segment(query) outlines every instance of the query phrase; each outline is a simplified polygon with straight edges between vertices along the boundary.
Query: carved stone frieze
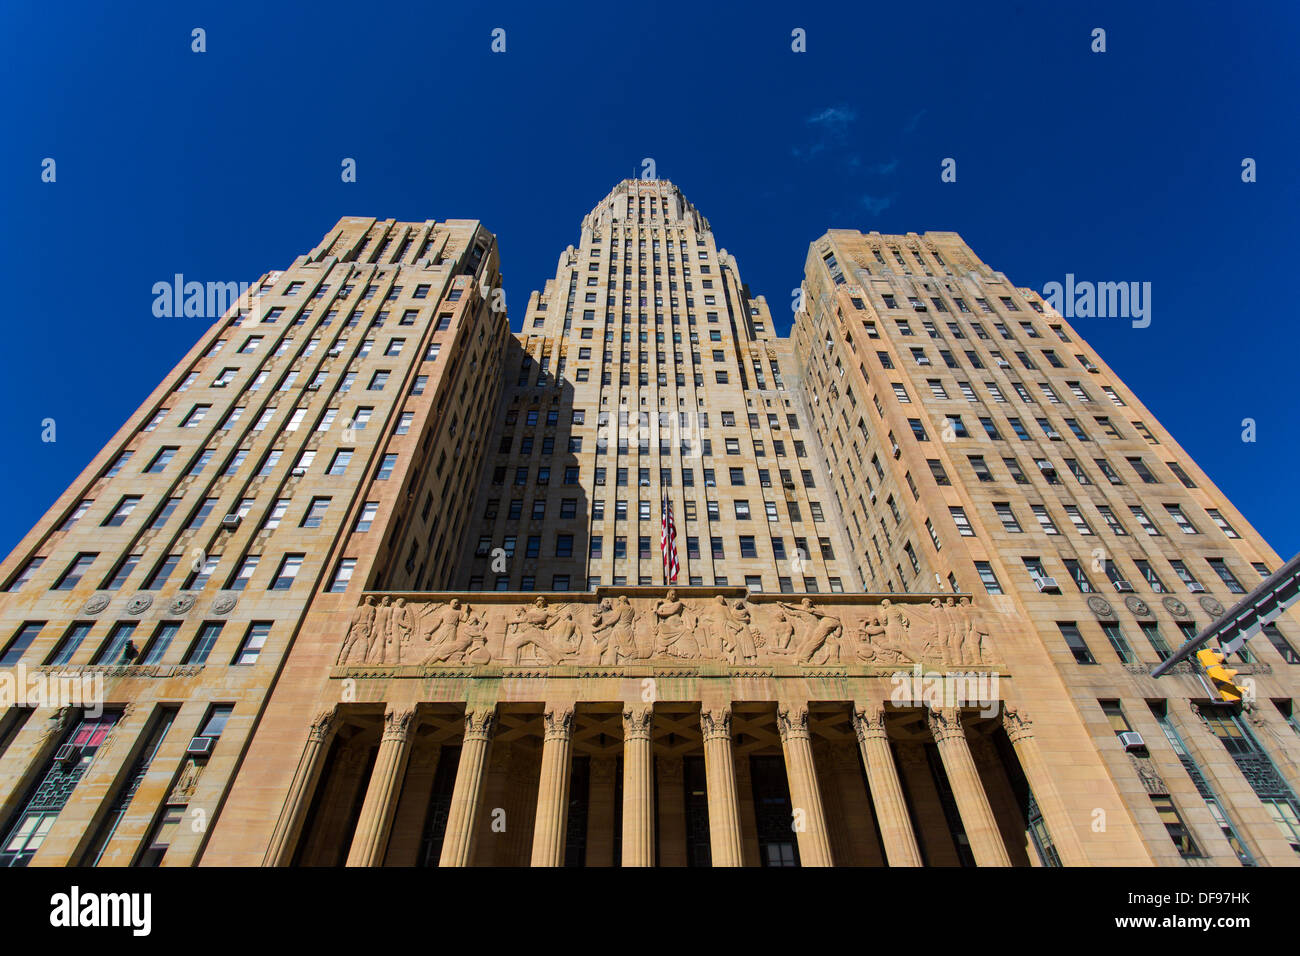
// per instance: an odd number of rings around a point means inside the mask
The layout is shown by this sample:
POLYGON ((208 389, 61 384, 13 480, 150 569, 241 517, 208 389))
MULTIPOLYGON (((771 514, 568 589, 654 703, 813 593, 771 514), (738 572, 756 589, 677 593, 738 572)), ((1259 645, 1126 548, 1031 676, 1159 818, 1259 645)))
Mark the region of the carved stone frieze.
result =
POLYGON ((417 596, 367 595, 352 614, 335 663, 353 675, 392 676, 396 668, 413 667, 430 676, 450 668, 500 667, 512 676, 545 676, 554 666, 570 666, 594 675, 648 663, 659 673, 691 674, 703 663, 723 664, 765 677, 777 666, 814 676, 836 677, 855 672, 929 667, 945 669, 986 667, 994 661, 989 622, 965 595, 919 601, 884 598, 854 602, 810 596, 791 602, 775 595, 739 596, 734 592, 701 596, 669 589, 656 595, 579 593, 566 600, 540 595, 524 605, 485 595, 472 606, 461 597, 421 600, 417 596))

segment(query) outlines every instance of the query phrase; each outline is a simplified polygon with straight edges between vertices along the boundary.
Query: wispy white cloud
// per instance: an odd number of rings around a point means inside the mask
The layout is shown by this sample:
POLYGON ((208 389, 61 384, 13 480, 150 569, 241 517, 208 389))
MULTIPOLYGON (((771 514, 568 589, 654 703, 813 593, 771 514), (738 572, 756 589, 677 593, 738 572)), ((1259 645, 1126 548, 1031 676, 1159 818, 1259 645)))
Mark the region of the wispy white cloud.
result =
POLYGON ((825 151, 832 146, 843 142, 848 127, 857 120, 857 111, 847 106, 831 106, 818 111, 806 117, 804 124, 816 132, 815 138, 809 144, 792 146, 792 154, 799 158, 808 159, 825 151))
POLYGON ((892 205, 893 201, 893 197, 881 197, 869 195, 862 195, 860 199, 861 204, 870 215, 877 215, 892 205))

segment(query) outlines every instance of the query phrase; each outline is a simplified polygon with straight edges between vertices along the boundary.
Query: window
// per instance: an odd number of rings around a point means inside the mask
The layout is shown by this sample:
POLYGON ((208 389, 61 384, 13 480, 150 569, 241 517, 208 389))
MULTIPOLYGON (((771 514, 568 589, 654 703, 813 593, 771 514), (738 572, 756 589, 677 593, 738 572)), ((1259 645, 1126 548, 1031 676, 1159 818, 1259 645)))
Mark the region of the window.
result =
POLYGON ((1226 520, 1217 509, 1207 509, 1207 513, 1218 528, 1220 528, 1228 538, 1233 539, 1241 537, 1226 520))
POLYGON ((961 536, 974 536, 974 532, 969 520, 962 507, 954 506, 950 506, 949 510, 954 522, 961 536))
POLYGON ((200 628, 193 642, 189 648, 183 660, 183 664, 200 664, 205 663, 223 628, 223 622, 205 622, 200 628))
POLYGON ((1262 625, 1262 631, 1264 635, 1281 656, 1286 664, 1300 664, 1300 655, 1282 634, 1275 622, 1262 625))
POLYGON ((138 565, 143 555, 138 553, 128 555, 122 559, 112 577, 102 586, 107 590, 119 590, 138 565))
POLYGON ((302 565, 304 554, 286 554, 268 590, 286 590, 290 589, 302 565))
POLYGON ((101 525, 105 527, 120 527, 132 513, 141 500, 140 496, 124 496, 115 509, 101 525))
POLYGON ((1230 592, 1236 594, 1245 593, 1245 589, 1227 566, 1226 561, 1221 558, 1207 558, 1207 562, 1230 592))
POLYGON ((98 553, 79 553, 54 586, 53 590, 73 590, 88 571, 94 561, 98 557, 98 553))
POLYGON ((1175 504, 1165 504, 1165 508, 1168 513, 1175 523, 1184 534, 1199 534, 1198 530, 1183 513, 1180 506, 1175 504))
POLYGON ((233 664, 237 666, 243 666, 255 664, 270 632, 271 622, 252 622, 236 654, 233 664))
POLYGON ((346 591, 353 575, 357 561, 355 558, 342 558, 326 591, 334 593, 346 591))
POLYGON ((90 664, 133 663, 139 654, 130 641, 138 625, 137 622, 124 622, 113 625, 107 638, 92 657, 90 664))
POLYGON ((342 476, 345 472, 353 454, 353 449, 339 449, 336 452, 326 473, 327 475, 336 476, 342 476))
POLYGON ((1082 593, 1091 593, 1095 591, 1095 588, 1083 569, 1079 561, 1072 559, 1064 559, 1064 564, 1068 573, 1078 589, 1082 593))
POLYGON ((1053 535, 1060 534, 1044 505, 1031 505, 1031 508, 1043 532, 1049 535, 1053 535))
POLYGON ((1069 650, 1073 655, 1077 663, 1088 665, 1096 664, 1096 661, 1074 622, 1058 622, 1058 626, 1069 650))
POLYGON ((1160 532, 1141 506, 1130 506, 1130 511, 1143 529, 1150 536, 1160 536, 1160 532))
POLYGON ((1004 593, 998 580, 989 562, 983 561, 976 561, 975 565, 981 581, 988 594, 995 595, 1004 593))
POLYGON ((181 561, 183 555, 176 553, 165 556, 163 560, 155 569, 144 586, 144 590, 158 590, 162 588, 181 561))
POLYGON ((1147 466, 1141 457, 1130 457, 1126 459, 1143 483, 1152 484, 1158 483, 1157 479, 1147 466))
POLYGON ((254 572, 260 560, 260 555, 248 555, 242 561, 233 579, 228 583, 227 588, 231 590, 243 590, 254 572))
POLYGON ((9 667, 18 663, 22 656, 40 632, 44 626, 44 622, 27 622, 21 626, 0 656, 0 667, 9 667))
MULTIPOLYGON (((92 629, 92 623, 79 622, 73 624, 64 635, 45 664, 55 666, 68 664, 92 629)), ((0 658, 0 666, 10 666, 13 662, 8 659, 8 652, 0 658)))
POLYGON ((1005 530, 1014 533, 1020 533, 1022 529, 1017 520, 1008 502, 994 502, 994 509, 1002 523, 1005 530))
POLYGON ((329 497, 313 497, 302 519, 301 527, 310 528, 320 527, 324 516, 331 500, 329 497))
POLYGON ((383 456, 380 467, 376 476, 376 480, 386 480, 390 478, 395 468, 398 456, 394 452, 383 456))

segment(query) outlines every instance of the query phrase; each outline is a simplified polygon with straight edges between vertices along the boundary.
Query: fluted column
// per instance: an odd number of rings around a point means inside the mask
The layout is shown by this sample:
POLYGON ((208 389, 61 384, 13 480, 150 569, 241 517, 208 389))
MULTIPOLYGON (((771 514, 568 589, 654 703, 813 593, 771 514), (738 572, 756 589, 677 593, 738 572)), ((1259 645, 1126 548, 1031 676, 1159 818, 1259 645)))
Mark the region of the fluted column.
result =
POLYGON ((1088 860, 1072 824, 1067 810, 1044 763, 1032 731, 1032 723, 1022 711, 1004 705, 1002 723, 1043 818, 1044 823, 1062 864, 1066 866, 1088 866, 1088 860))
POLYGON ((445 867, 464 867, 470 863, 478 809, 481 802, 483 778, 492 734, 495 724, 495 708, 483 708, 466 711, 465 726, 454 788, 447 821, 439 865, 445 867))
POLYGON ((738 867, 743 865, 740 821, 730 723, 731 711, 728 706, 701 710, 701 725, 705 757, 707 801, 709 817, 711 860, 714 867, 738 867))
POLYGON ((886 721, 887 712, 883 705, 854 705, 853 722, 867 775, 869 788, 888 862, 891 867, 918 867, 923 865, 889 742, 886 721))
POLYGON ((810 742, 809 712, 806 704, 781 704, 778 710, 777 721, 783 748, 795 820, 801 866, 832 866, 833 862, 810 742))
POLYGON ((955 707, 927 711, 928 720, 973 854, 978 866, 1010 866, 1011 862, 970 751, 962 724, 960 711, 955 707))
POLYGON ((622 866, 654 866, 654 786, 652 736, 653 708, 647 705, 626 705, 623 710, 624 748, 623 810, 622 817, 622 866))
POLYGON ((531 866, 563 866, 564 858, 568 801, 571 739, 574 712, 572 704, 550 705, 544 714, 544 741, 531 860, 531 866))
POLYGON ((414 707, 410 705, 390 706, 384 716, 384 727, 378 752, 371 774, 360 816, 357 822, 347 861, 348 866, 365 867, 381 865, 392 825, 393 817, 410 752, 411 738, 416 724, 414 707))
POLYGON ((307 742, 300 757, 286 798, 263 860, 263 866, 288 865, 305 818, 306 810, 318 785, 329 743, 338 725, 336 706, 318 713, 310 728, 307 742))

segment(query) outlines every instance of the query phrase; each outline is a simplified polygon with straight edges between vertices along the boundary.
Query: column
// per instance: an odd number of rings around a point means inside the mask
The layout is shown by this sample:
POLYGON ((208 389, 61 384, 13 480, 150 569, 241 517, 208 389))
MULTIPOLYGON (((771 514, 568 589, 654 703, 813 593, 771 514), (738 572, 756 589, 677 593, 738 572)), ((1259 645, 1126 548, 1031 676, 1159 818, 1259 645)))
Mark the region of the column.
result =
POLYGON ((624 746, 623 810, 622 817, 622 866, 654 866, 655 814, 652 736, 653 711, 650 705, 641 705, 625 705, 623 710, 624 746))
POLYGON ((920 867, 922 861, 889 743, 885 709, 882 704, 853 706, 853 722, 867 775, 869 788, 888 862, 891 867, 920 867))
POLYGON ((833 862, 810 743, 809 712, 806 704, 781 704, 778 709, 777 721, 783 748, 794 814, 801 866, 832 866, 833 862))
POLYGON ((263 860, 263 866, 279 866, 288 865, 300 833, 307 809, 318 785, 329 743, 339 724, 337 706, 318 712, 309 730, 307 741, 299 760, 286 798, 263 860))
POLYGON ((973 854, 978 866, 1011 866, 1010 860, 972 757, 961 721, 960 709, 955 708, 927 711, 928 720, 973 854))
POLYGON ((1089 862, 1071 822, 1066 808, 1055 786, 1032 733, 1032 723, 1021 710, 1004 705, 1002 723, 1037 804, 1054 847, 1064 866, 1088 866, 1089 862))
POLYGON ((439 864, 444 867, 467 867, 470 862, 478 810, 481 800, 484 771, 495 720, 495 707, 485 707, 466 711, 462 746, 451 800, 439 864))
POLYGON ((571 738, 574 715, 573 703, 549 705, 544 714, 544 740, 531 859, 531 866, 563 866, 564 860, 569 784, 571 738))
POLYGON ((705 757, 706 780, 710 833, 711 864, 716 867, 738 867, 744 865, 742 849, 740 820, 731 732, 731 709, 725 706, 701 710, 701 725, 705 757))
POLYGON ((382 862, 410 750, 411 740, 416 724, 414 706, 407 705, 390 705, 384 716, 384 725, 381 741, 349 852, 346 865, 358 867, 378 866, 382 862))

